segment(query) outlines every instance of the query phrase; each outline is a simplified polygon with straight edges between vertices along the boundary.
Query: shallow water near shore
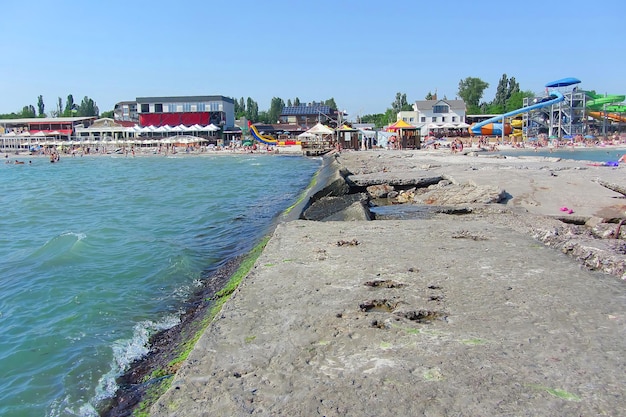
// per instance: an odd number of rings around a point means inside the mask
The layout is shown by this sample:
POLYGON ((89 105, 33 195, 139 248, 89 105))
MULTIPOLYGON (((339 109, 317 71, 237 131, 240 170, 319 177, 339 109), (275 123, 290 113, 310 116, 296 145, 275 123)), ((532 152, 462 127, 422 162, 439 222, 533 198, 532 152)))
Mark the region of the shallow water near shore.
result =
POLYGON ((532 148, 518 149, 506 149, 496 152, 488 152, 487 155, 501 155, 517 157, 545 157, 566 159, 599 162, 604 162, 617 161, 621 155, 626 154, 626 148, 604 147, 596 148, 539 148, 536 150, 532 148))
POLYGON ((270 229, 277 214, 294 202, 320 164, 319 160, 277 155, 223 155, 195 157, 103 157, 63 158, 59 164, 51 164, 45 159, 33 159, 32 165, 3 164, 0 168, 0 199, 2 206, 0 249, 0 376, 4 382, 0 397, 0 416, 96 416, 99 401, 115 393, 115 377, 131 362, 147 352, 145 344, 152 332, 175 325, 182 305, 205 276, 219 267, 226 259, 245 253, 270 229))

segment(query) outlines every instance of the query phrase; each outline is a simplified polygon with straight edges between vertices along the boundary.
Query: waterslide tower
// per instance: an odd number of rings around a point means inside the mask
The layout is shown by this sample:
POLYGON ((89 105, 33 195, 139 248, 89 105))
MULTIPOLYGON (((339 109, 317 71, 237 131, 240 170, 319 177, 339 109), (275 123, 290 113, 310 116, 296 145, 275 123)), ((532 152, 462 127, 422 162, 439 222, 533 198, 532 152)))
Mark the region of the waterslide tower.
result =
POLYGON ((551 91, 558 91, 565 96, 563 100, 550 106, 542 107, 523 114, 523 131, 526 138, 536 137, 540 134, 546 134, 551 137, 560 138, 586 134, 585 111, 587 97, 584 91, 578 89, 578 85, 582 82, 575 78, 564 78, 559 80, 546 84, 546 94, 542 97, 536 97, 524 98, 524 108, 543 101, 549 97, 551 91))

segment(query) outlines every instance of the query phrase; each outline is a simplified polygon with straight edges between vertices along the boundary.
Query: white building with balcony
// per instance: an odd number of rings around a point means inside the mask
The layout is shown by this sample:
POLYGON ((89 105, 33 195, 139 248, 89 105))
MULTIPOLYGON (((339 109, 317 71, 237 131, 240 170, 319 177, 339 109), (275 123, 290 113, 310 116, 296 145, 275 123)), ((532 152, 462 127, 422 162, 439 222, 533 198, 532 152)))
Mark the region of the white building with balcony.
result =
POLYGON ((433 100, 418 100, 413 105, 413 111, 403 111, 398 113, 397 119, 402 120, 420 129, 420 136, 424 137, 434 130, 443 129, 462 129, 469 126, 465 123, 466 111, 466 103, 462 100, 435 99, 433 100))

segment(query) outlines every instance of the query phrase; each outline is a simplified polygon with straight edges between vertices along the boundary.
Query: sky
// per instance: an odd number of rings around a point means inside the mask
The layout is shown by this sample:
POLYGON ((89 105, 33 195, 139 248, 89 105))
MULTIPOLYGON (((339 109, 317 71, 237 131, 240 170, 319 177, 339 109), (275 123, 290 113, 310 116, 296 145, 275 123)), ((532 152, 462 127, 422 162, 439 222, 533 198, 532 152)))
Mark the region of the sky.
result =
POLYGON ((415 0, 402 2, 319 0, 237 1, 185 0, 110 0, 106 2, 77 0, 3 0, 0 28, 0 113, 19 112, 26 105, 37 106, 37 97, 42 94, 46 113, 55 109, 59 96, 65 101, 70 93, 78 104, 86 95, 95 101, 101 112, 113 109, 115 103, 145 96, 218 95, 256 100, 260 110, 268 110, 273 97, 310 102, 333 98, 340 110, 346 111, 350 120, 366 114, 384 113, 399 92, 406 95, 409 103, 423 99, 430 91, 440 98, 456 99, 459 81, 468 77, 477 77, 490 84, 481 101, 491 101, 502 74, 515 78, 521 89, 541 93, 548 82, 571 76, 583 81, 579 88, 609 94, 626 94, 626 58, 622 36, 626 23, 626 0, 583 1, 531 0, 521 2, 449 0, 444 2, 415 0))

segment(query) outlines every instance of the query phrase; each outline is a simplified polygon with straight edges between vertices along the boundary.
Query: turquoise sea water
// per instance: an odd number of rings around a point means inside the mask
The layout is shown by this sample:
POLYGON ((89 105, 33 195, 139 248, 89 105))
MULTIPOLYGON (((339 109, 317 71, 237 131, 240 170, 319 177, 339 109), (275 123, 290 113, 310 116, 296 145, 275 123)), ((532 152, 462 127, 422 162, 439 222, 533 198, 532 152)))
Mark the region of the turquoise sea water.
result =
POLYGON ((152 332, 175 324, 183 302, 198 285, 201 277, 216 268, 226 259, 246 252, 270 229, 277 215, 295 201, 320 165, 319 160, 277 155, 222 155, 178 158, 152 157, 130 158, 103 157, 65 158, 55 165, 39 157, 24 165, 2 164, 0 168, 0 350, 0 416, 96 416, 98 403, 115 392, 115 379, 131 361, 147 353, 146 341, 152 332))
POLYGON ((503 150, 492 154, 496 154, 514 156, 540 156, 556 158, 602 162, 617 161, 621 155, 626 154, 626 149, 622 149, 611 147, 599 147, 595 148, 564 148, 552 149, 540 148, 536 151, 533 149, 523 149, 503 150))

